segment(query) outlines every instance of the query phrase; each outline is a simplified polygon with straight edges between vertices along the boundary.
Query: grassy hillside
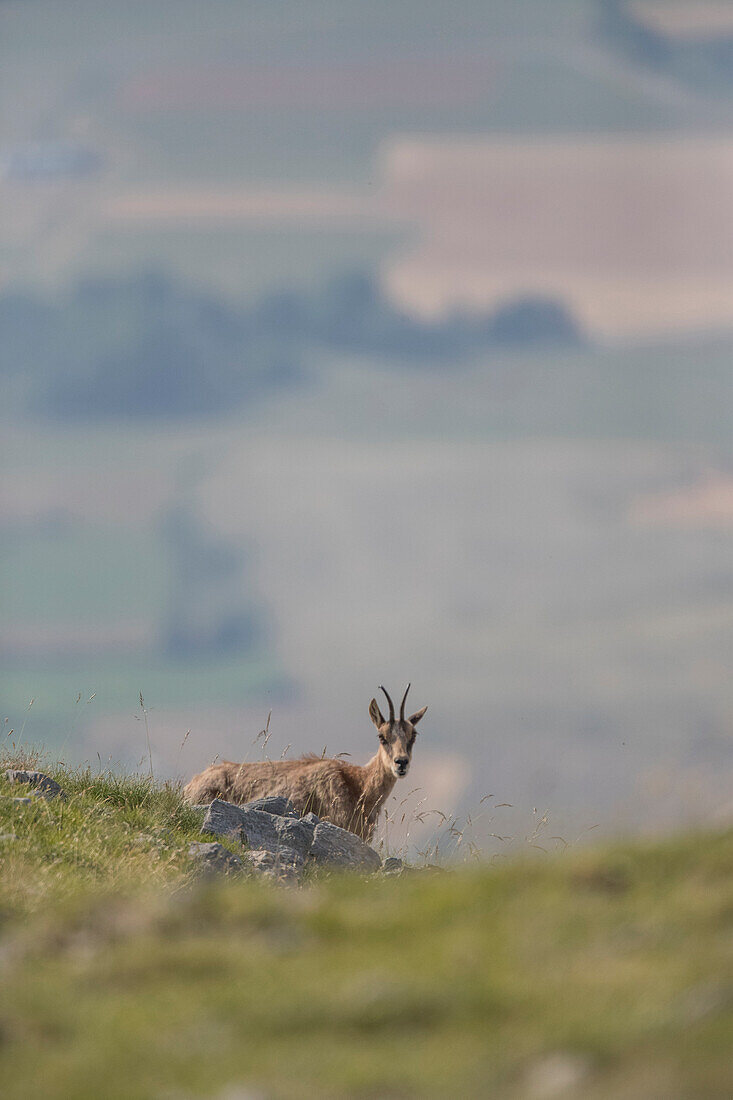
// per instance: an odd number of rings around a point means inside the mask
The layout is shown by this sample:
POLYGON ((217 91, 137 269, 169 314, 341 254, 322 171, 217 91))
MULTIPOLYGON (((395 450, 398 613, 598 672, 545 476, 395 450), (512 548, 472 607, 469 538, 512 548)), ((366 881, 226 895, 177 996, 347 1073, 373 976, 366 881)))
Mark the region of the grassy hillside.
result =
POLYGON ((0 811, 2 866, 0 893, 0 1073, 4 1096, 87 1097, 571 1097, 728 1098, 733 1091, 730 1038, 733 1021, 732 917, 733 911, 733 833, 685 836, 664 842, 612 846, 502 864, 464 866, 453 873, 410 873, 396 879, 320 877, 298 891, 271 888, 248 878, 207 883, 196 881, 186 853, 200 820, 173 789, 142 778, 69 770, 49 768, 70 795, 67 802, 12 803, 19 790, 1 782, 0 811))

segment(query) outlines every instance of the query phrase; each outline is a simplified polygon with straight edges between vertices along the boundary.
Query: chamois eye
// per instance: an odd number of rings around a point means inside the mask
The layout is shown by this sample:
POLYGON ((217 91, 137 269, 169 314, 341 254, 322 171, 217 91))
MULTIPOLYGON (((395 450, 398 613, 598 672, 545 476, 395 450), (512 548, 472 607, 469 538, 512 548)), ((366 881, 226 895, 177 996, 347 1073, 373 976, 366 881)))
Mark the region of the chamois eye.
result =
POLYGON ((381 744, 386 745, 387 743, 387 739, 384 735, 380 734, 379 735, 379 740, 381 744))

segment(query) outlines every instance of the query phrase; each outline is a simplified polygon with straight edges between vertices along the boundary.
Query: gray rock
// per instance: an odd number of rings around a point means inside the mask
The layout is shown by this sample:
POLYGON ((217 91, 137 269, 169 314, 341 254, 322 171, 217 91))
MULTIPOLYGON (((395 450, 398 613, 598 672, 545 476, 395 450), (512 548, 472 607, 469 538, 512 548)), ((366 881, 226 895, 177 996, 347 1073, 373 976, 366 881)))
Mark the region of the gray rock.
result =
POLYGON ((355 835, 328 822, 320 822, 315 828, 310 854, 318 863, 337 868, 371 871, 378 869, 381 864, 381 859, 376 851, 355 835))
POLYGON ((303 821, 297 817, 292 819, 288 818, 282 819, 278 829, 280 840, 282 846, 291 848, 299 852, 306 858, 311 854, 314 835, 314 827, 311 823, 303 821))
POLYGON ((18 805, 28 805, 32 804, 33 800, 31 797, 26 796, 24 797, 13 797, 11 800, 12 803, 18 805))
POLYGON ((337 868, 371 871, 378 869, 381 864, 380 855, 355 835, 330 823, 319 820, 315 814, 309 814, 302 818, 276 815, 247 805, 240 806, 215 798, 208 808, 201 829, 202 834, 226 836, 240 841, 251 851, 265 851, 276 854, 286 849, 294 850, 303 860, 310 858, 318 863, 337 868))
POLYGON ((292 817, 297 817, 298 815, 291 801, 286 796, 267 796, 252 801, 245 804, 243 808, 263 811, 274 815, 292 817))
POLYGON ((36 789, 39 795, 49 800, 58 797, 65 801, 67 796, 60 786, 55 780, 41 772, 12 769, 8 769, 5 773, 6 779, 11 783, 20 783, 27 784, 36 789))
POLYGON ((241 859, 217 842, 193 842, 189 847, 189 856, 198 864, 201 871, 207 875, 235 873, 243 869, 243 864, 241 859))
POLYGON ((276 853, 265 849, 255 850, 249 850, 245 855, 251 866, 258 869, 271 869, 275 867, 285 867, 300 871, 305 864, 305 859, 298 851, 283 846, 276 853))
POLYGON ((404 865, 402 859, 395 857, 389 857, 382 863, 382 871, 386 874, 398 874, 402 872, 404 868, 404 865))
POLYGON ((201 832, 216 835, 224 835, 239 840, 252 850, 264 849, 275 852, 284 847, 294 849, 305 859, 309 855, 314 836, 314 826, 297 818, 282 817, 246 806, 238 806, 216 798, 209 807, 203 822, 201 832))
POLYGON ((228 836, 241 842, 243 838, 242 832, 243 818, 241 807, 220 799, 214 799, 206 808, 201 832, 216 835, 228 836))
POLYGON ((254 872, 262 876, 283 884, 297 884, 305 861, 302 855, 294 849, 281 848, 276 852, 263 849, 245 852, 245 859, 254 872))

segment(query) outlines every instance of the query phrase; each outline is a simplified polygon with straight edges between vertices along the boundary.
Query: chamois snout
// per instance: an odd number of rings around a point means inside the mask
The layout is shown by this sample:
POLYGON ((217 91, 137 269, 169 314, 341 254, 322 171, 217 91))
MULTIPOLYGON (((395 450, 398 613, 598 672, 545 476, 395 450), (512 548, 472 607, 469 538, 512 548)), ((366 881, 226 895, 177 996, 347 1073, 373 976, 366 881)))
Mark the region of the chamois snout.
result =
POLYGON ((407 773, 410 761, 408 757, 403 757, 395 758, 393 762, 394 766, 394 770, 397 777, 404 777, 407 773))

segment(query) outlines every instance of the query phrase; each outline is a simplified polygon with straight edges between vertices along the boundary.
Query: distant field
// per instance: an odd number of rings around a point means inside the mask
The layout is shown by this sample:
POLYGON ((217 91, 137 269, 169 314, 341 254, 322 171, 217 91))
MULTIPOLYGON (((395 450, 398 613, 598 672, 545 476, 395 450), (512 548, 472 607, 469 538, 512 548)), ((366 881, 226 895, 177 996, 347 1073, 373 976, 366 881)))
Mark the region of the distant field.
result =
MULTIPOLYGON (((586 0, 463 2, 448 11, 441 3, 362 6, 344 3, 336 20, 330 0, 319 0, 288 20, 253 3, 238 5, 222 0, 209 4, 205 29, 195 4, 156 0, 127 18, 80 0, 72 2, 73 17, 60 17, 57 4, 44 0, 32 5, 4 4, 0 94, 13 107, 0 122, 0 154, 46 132, 96 148, 106 164, 101 178, 3 191, 4 220, 0 238, 6 256, 0 280, 34 285, 120 265, 161 266, 240 296, 350 266, 372 264, 397 243, 379 224, 364 228, 363 217, 313 235, 286 212, 270 234, 226 233, 216 227, 152 219, 143 232, 117 231, 99 218, 100 190, 124 194, 183 189, 236 192, 238 188, 331 190, 343 187, 374 194, 380 190, 380 149, 397 135, 420 134, 448 138, 464 135, 589 135, 647 133, 731 132, 726 104, 698 97, 642 67, 621 62, 600 36, 596 5, 586 0), (84 24, 82 41, 73 28, 84 24)), ((461 282, 461 272, 446 268, 447 278, 461 282)))
POLYGON ((3 613, 0 629, 0 647, 7 648, 16 627, 68 626, 70 630, 127 620, 146 620, 153 625, 160 617, 165 596, 165 572, 162 548, 154 535, 137 531, 84 528, 69 524, 66 529, 32 530, 17 534, 6 532, 0 562, 0 603, 3 613))
POLYGON ((524 292, 554 296, 565 302, 592 334, 607 338, 653 338, 665 333, 729 329, 733 326, 733 232, 729 215, 729 196, 733 183, 733 140, 727 137, 605 136, 599 132, 582 138, 554 135, 513 138, 395 139, 385 152, 385 204, 394 214, 410 215, 420 228, 417 243, 387 264, 387 284, 407 308, 431 315, 463 309, 485 310, 524 292))
POLYGON ((74 728, 68 744, 82 754, 139 748, 138 691, 153 709, 152 738, 163 769, 175 770, 185 730, 194 728, 180 766, 192 769, 218 753, 235 755, 248 748, 273 706, 273 752, 333 749, 365 761, 374 743, 366 707, 378 683, 413 679, 413 692, 430 707, 414 768, 430 807, 473 813, 485 793, 514 804, 521 824, 548 808, 559 836, 608 821, 656 823, 710 814, 727 799, 733 695, 724 657, 733 642, 730 530, 724 519, 644 521, 649 502, 704 493, 710 468, 724 476, 732 459, 730 344, 725 340, 631 349, 505 354, 438 370, 374 361, 323 359, 307 385, 257 406, 245 418, 196 427, 4 428, 4 480, 15 523, 25 526, 49 510, 74 508, 76 538, 102 521, 127 534, 116 548, 99 541, 54 556, 55 535, 42 529, 10 555, 4 592, 37 623, 49 584, 59 614, 94 594, 120 615, 126 601, 106 597, 102 559, 119 563, 121 587, 138 616, 161 600, 151 523, 172 499, 184 499, 215 536, 248 550, 250 595, 262 609, 268 644, 260 656, 169 663, 146 654, 5 664, 3 700, 16 730, 31 697, 26 734, 56 745, 74 728), (428 754, 451 758, 468 785, 441 794, 428 754), (76 555, 97 579, 85 595, 83 572, 70 585, 76 555), (134 592, 134 554, 146 565, 134 592), (79 690, 94 703, 75 705, 79 690))
MULTIPOLYGON (((162 774, 177 771, 182 738, 193 728, 181 768, 247 749, 273 708, 273 749, 344 751, 364 761, 376 743, 365 708, 378 683, 407 682, 430 708, 413 774, 431 808, 472 812, 487 794, 513 804, 519 823, 549 817, 563 838, 600 825, 660 825, 722 813, 730 796, 733 620, 730 528, 705 510, 692 523, 669 511, 648 523, 648 502, 698 500, 712 480, 725 485, 733 462, 731 340, 726 336, 680 342, 618 340, 614 348, 500 351, 439 368, 353 357, 308 359, 304 384, 227 421, 146 427, 126 422, 68 429, 16 422, 2 413, 2 553, 3 723, 73 755, 136 759, 145 751, 138 692, 151 709, 153 749, 162 774), (183 503, 218 538, 246 551, 251 567, 234 594, 263 608, 262 652, 165 660, 150 641, 165 598, 165 570, 155 525, 173 503, 183 503)), ((2 4, 0 153, 47 134, 100 151, 105 170, 88 180, 2 184, 0 286, 64 285, 81 275, 161 268, 237 299, 255 299, 268 289, 317 284, 342 268, 382 270, 396 298, 416 310, 490 304, 531 291, 563 296, 595 336, 732 323, 733 284, 730 204, 733 182, 730 105, 617 56, 600 38, 599 6, 589 0, 373 3, 327 0, 287 7, 250 0, 162 0, 122 7, 83 0, 2 4), (328 208, 333 194, 349 199, 337 212, 328 208), (170 218, 165 198, 185 198, 170 218)))
POLYGON ((253 751, 254 738, 266 721, 268 709, 288 696, 290 689, 279 662, 266 656, 239 655, 174 660, 145 652, 62 659, 5 666, 0 679, 2 703, 3 740, 8 744, 33 742, 71 761, 102 759, 115 765, 136 766, 148 750, 139 696, 141 692, 149 713, 149 725, 156 775, 170 775, 182 769, 189 774, 236 744, 240 755, 253 751), (189 730, 193 730, 194 755, 190 750, 181 756, 181 747, 189 730))
MULTIPOLYGON (((257 301, 267 292, 318 285, 333 277, 334 272, 377 269, 408 235, 408 229, 371 216, 356 219, 358 225, 328 213, 292 219, 249 217, 211 205, 205 217, 197 218, 185 213, 179 217, 131 216, 103 219, 86 238, 77 261, 79 269, 103 273, 138 272, 140 265, 175 272, 181 278, 220 292, 236 302, 257 301)), ((323 203, 327 202, 327 189, 323 189, 323 203)))
POLYGON ((630 7, 633 13, 643 24, 674 37, 707 38, 733 32, 733 10, 729 4, 718 0, 700 0, 693 4, 676 0, 631 0, 630 7))

